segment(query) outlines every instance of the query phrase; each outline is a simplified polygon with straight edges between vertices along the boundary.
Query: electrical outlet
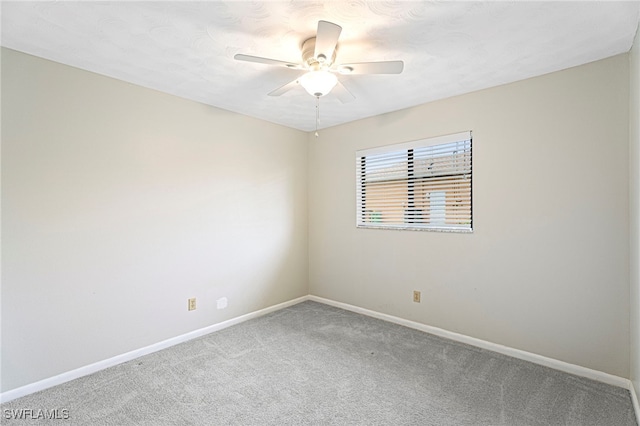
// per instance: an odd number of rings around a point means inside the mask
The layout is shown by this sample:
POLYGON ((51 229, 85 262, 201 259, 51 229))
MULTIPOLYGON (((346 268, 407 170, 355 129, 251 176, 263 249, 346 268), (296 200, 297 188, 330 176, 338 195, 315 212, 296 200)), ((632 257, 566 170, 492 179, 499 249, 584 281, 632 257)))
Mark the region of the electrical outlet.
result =
POLYGON ((420 303, 421 299, 421 292, 419 291, 414 291, 413 294, 413 301, 417 303, 420 303))
POLYGON ((196 309, 196 298, 192 298, 188 299, 188 310, 191 311, 196 309))

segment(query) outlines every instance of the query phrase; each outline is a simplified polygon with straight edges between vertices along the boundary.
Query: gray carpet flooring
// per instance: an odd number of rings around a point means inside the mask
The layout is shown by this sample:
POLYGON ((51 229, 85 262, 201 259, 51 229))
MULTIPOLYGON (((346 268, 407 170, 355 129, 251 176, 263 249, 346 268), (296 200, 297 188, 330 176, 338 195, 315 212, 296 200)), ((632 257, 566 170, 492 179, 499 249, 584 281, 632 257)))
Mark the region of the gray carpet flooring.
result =
POLYGON ((636 424, 629 392, 625 390, 347 311, 313 302, 305 302, 273 313, 4 404, 0 421, 4 425, 52 424, 97 425, 361 425, 573 425, 623 426, 636 424), (67 410, 67 420, 8 420, 6 409, 67 410))

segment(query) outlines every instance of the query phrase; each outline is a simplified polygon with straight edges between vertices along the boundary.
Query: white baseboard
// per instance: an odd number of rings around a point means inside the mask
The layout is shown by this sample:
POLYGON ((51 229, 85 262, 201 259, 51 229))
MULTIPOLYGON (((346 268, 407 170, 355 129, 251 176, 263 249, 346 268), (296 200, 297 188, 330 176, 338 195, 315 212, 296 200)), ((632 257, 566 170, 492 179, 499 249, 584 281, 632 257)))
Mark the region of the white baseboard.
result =
POLYGON ((107 359, 11 390, 0 393, 0 403, 7 402, 102 370, 137 358, 226 328, 308 300, 314 301, 383 320, 453 340, 545 366, 612 385, 624 388, 629 390, 637 418, 640 419, 640 407, 635 389, 632 382, 628 379, 528 352, 501 345, 405 319, 336 301, 315 296, 309 295, 278 304, 215 324, 107 359))
POLYGON ((637 421, 640 422, 640 406, 635 388, 635 387, 632 381, 629 381, 630 385, 629 389, 637 421))
POLYGON ((104 360, 82 367, 45 379, 24 386, 0 393, 0 403, 6 402, 58 385, 140 357, 202 336, 264 315, 299 303, 309 299, 308 295, 278 304, 234 318, 196 330, 138 349, 104 360))
POLYGON ((432 334, 452 340, 499 353, 538 364, 568 373, 631 390, 631 381, 628 379, 569 363, 521 350, 486 341, 446 330, 363 308, 311 295, 308 299, 318 302, 376 318, 432 334))

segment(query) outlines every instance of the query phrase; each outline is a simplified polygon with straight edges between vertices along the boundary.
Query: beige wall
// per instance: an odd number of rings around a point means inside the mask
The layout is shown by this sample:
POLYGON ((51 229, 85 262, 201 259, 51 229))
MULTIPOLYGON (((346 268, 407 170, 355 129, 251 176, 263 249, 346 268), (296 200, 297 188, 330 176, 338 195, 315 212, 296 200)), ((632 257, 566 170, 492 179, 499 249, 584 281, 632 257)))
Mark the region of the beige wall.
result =
POLYGON ((629 80, 628 55, 620 56, 544 76, 436 102, 323 130, 318 139, 309 136, 309 213, 310 293, 624 377, 629 377, 629 281, 628 130, 629 80), (355 228, 355 150, 458 132, 472 129, 474 140, 474 234, 360 229, 355 228), (412 290, 422 291, 422 304, 412 303, 412 290))
POLYGON ((241 315, 307 294, 307 141, 305 133, 182 99, 9 50, 2 49, 2 392, 241 315), (228 309, 216 310, 216 298, 228 297, 228 309), (187 298, 197 297, 197 311, 187 312, 187 298))
POLYGON ((630 177, 630 235, 631 241, 630 248, 631 318, 631 376, 636 392, 640 392, 640 31, 637 31, 633 47, 630 54, 630 107, 629 111, 630 123, 629 129, 630 133, 629 157, 630 177))
POLYGON ((508 85, 419 106, 321 131, 320 138, 5 49, 2 56, 2 392, 308 293, 314 294, 622 376, 632 377, 638 390, 639 359, 638 222, 639 123, 638 40, 636 35, 630 78, 627 55, 508 85), (474 234, 461 234, 355 229, 355 150, 466 130, 474 131, 474 234), (186 298, 198 297, 198 310, 187 313, 186 298), (227 296, 230 307, 217 311, 215 300, 227 296), (414 289, 423 291, 420 305, 410 301, 414 289), (631 282, 631 331, 629 307, 629 278, 631 282))

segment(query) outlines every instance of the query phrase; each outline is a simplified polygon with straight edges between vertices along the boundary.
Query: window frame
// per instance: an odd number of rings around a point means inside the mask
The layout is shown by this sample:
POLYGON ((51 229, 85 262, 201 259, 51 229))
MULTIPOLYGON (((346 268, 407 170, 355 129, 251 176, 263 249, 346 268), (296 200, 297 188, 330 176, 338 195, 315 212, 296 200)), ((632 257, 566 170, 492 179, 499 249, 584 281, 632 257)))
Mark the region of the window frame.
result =
MULTIPOLYGON (((462 233, 474 233, 473 218, 473 141, 472 130, 453 134, 427 138, 406 142, 359 150, 356 151, 356 227, 363 229, 385 229, 408 230, 462 233), (469 219, 468 224, 455 225, 451 224, 435 225, 418 221, 412 221, 413 213, 421 210, 416 208, 416 196, 419 191, 415 189, 418 182, 423 184, 429 182, 426 176, 415 176, 415 165, 414 150, 418 149, 468 141, 468 171, 462 171, 459 175, 466 179, 468 175, 469 183, 468 195, 469 203, 469 219), (399 154, 403 155, 406 150, 406 173, 402 170, 402 180, 406 180, 407 193, 406 198, 406 205, 395 205, 396 211, 404 211, 403 223, 392 223, 372 222, 364 218, 367 214, 371 216, 372 212, 367 213, 366 206, 367 202, 366 195, 366 167, 367 157, 388 155, 392 157, 399 154)), ((458 155, 454 150, 449 156, 458 155)), ((428 191, 427 194, 435 191, 428 191)))

